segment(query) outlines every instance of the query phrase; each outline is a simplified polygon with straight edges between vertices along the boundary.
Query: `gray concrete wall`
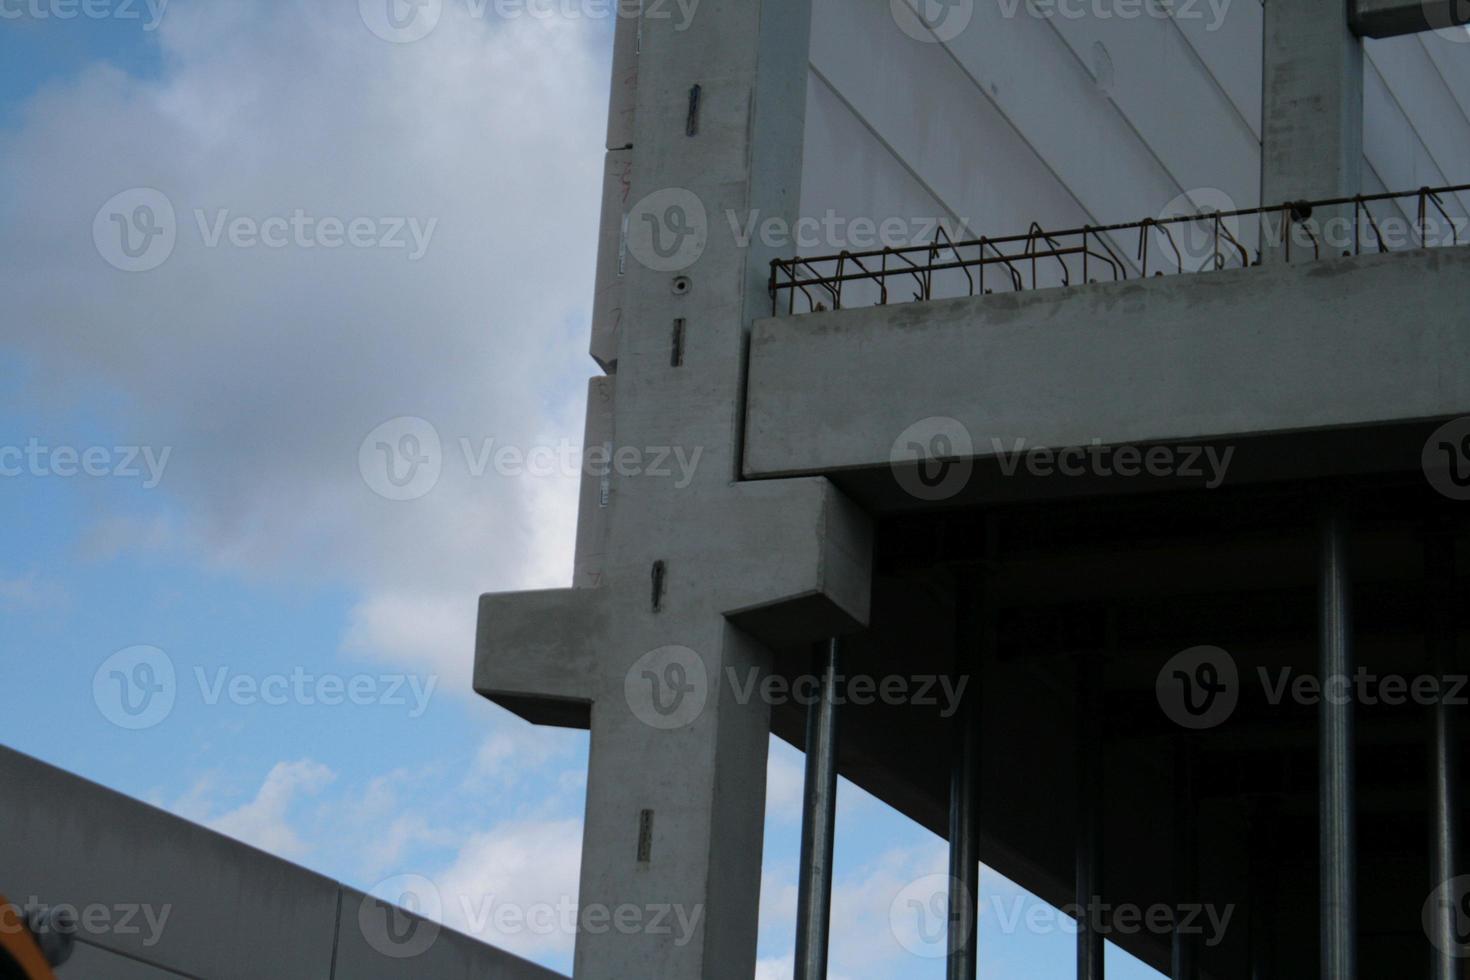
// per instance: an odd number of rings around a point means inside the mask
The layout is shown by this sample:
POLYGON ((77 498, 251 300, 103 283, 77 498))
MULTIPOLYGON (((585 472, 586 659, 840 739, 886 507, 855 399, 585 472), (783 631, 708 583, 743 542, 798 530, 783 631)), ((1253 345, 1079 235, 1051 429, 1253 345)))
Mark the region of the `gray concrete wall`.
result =
POLYGON ((557 974, 402 911, 392 912, 398 943, 373 925, 389 912, 371 904, 363 917, 363 894, 209 830, 11 750, 0 750, 0 893, 12 902, 75 906, 83 912, 76 953, 57 973, 61 980, 141 980, 166 977, 241 978, 388 980, 394 978, 549 980, 557 974), (90 907, 95 925, 86 924, 90 907))
MULTIPOLYGON (((975 3, 964 30, 943 40, 918 41, 899 28, 887 0, 815 0, 801 213, 811 219, 833 211, 846 218, 943 218, 961 223, 976 237, 1024 233, 1033 219, 1049 229, 1134 220, 1158 215, 1184 193, 1201 206, 1220 209, 1257 207, 1261 193, 1263 5, 1255 0, 1053 0, 975 3)), ((1398 191, 1470 181, 1470 33, 1445 32, 1367 41, 1363 61, 1363 192, 1398 191)), ((832 240, 824 245, 788 249, 784 254, 827 255, 853 245, 832 240)), ((1470 193, 1445 202, 1454 216, 1470 214, 1470 193)), ((1257 229, 1243 221, 1239 233, 1253 246, 1257 229)), ((1121 254, 1132 257, 1132 240, 1118 243, 1121 254)), ((949 5, 962 18, 970 4, 949 5)))

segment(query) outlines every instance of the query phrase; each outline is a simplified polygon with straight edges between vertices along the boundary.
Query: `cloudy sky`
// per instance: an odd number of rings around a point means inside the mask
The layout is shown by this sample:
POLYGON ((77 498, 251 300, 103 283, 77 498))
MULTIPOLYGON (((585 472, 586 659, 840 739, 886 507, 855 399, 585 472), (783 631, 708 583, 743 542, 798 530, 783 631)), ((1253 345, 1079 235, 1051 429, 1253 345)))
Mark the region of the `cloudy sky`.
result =
MULTIPOLYGON (((375 37, 354 1, 98 0, 88 14, 54 0, 0 0, 0 434, 0 646, 9 680, 0 689, 1 742, 366 890, 397 874, 425 875, 438 886, 448 924, 567 972, 574 937, 566 932, 498 931, 477 908, 563 903, 576 895, 587 747, 584 734, 532 728, 468 691, 475 597, 481 592, 569 583, 577 488, 560 469, 486 467, 487 450, 556 450, 579 442, 601 167, 612 25, 599 16, 494 17, 483 3, 449 1, 435 31, 409 45, 375 37), (363 474, 381 424, 406 417, 441 441, 443 462, 432 489, 407 501, 363 474), (166 685, 169 697, 130 702, 118 684, 166 685)), ((944 864, 944 845, 850 786, 843 787, 833 970, 843 977, 942 977, 942 961, 889 915, 896 902, 944 864)), ((760 976, 790 976, 801 759, 780 744, 772 750, 760 976)), ((1070 976, 1071 938, 1067 924, 1017 926, 1016 913, 1035 901, 993 874, 985 882, 982 943, 987 967, 1003 976, 1070 976)), ((1146 976, 1115 955, 1116 976, 1146 976)))

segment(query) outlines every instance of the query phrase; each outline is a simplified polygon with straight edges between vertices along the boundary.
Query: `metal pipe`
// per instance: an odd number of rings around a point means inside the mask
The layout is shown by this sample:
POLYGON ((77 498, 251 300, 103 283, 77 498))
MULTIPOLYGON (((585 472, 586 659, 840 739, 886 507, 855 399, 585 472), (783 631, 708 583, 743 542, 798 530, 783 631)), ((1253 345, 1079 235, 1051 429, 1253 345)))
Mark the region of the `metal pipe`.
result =
POLYGON ((1102 849, 1103 737, 1100 706, 1102 672, 1098 655, 1085 655, 1078 661, 1078 709, 1076 731, 1078 772, 1077 785, 1076 870, 1077 938, 1077 980, 1103 980, 1105 941, 1098 928, 1101 901, 1102 849))
POLYGON ((1276 801, 1269 798, 1258 798, 1253 801, 1249 812, 1248 918, 1249 980, 1271 980, 1277 976, 1275 968, 1275 923, 1278 918, 1276 895, 1280 858, 1277 847, 1276 827, 1279 821, 1276 801))
POLYGON ((978 967, 978 902, 980 883, 979 854, 980 696, 979 682, 982 652, 978 584, 973 576, 962 573, 957 580, 955 676, 970 678, 960 710, 955 716, 951 756, 949 819, 949 867, 947 980, 976 980, 978 967))
MULTIPOLYGON (((1458 744, 1457 716, 1442 695, 1431 708, 1430 731, 1431 830, 1431 889, 1436 889, 1457 876, 1459 839, 1458 744)), ((1440 694, 1452 689, 1445 682, 1445 677, 1457 673, 1456 627, 1453 600, 1453 585, 1455 573, 1454 542, 1443 528, 1432 528, 1426 540, 1425 567, 1430 605, 1428 644, 1434 674, 1441 680, 1440 694)), ((1449 901, 1438 902, 1430 923, 1433 952, 1432 980, 1457 980, 1461 975, 1456 952, 1461 948, 1456 929, 1459 910, 1449 901)))
POLYGON ((825 980, 827 971, 837 784, 839 640, 832 638, 816 661, 821 674, 819 700, 808 708, 806 760, 798 898, 794 980, 825 980))
MULTIPOLYGON (((1176 736, 1174 748, 1174 774, 1173 857, 1176 909, 1177 917, 1185 905, 1197 901, 1197 829, 1195 811, 1197 803, 1193 775, 1195 761, 1193 749, 1186 736, 1176 736)), ((1192 934, 1185 933, 1176 926, 1172 938, 1170 978, 1174 980, 1195 980, 1195 965, 1196 949, 1192 934)))
POLYGON ((1328 503, 1321 522, 1319 557, 1319 665, 1323 694, 1319 715, 1319 841, 1321 974, 1334 980, 1357 980, 1356 824, 1354 774, 1354 709, 1352 698, 1353 649, 1348 560, 1348 522, 1344 501, 1334 500, 1328 503))

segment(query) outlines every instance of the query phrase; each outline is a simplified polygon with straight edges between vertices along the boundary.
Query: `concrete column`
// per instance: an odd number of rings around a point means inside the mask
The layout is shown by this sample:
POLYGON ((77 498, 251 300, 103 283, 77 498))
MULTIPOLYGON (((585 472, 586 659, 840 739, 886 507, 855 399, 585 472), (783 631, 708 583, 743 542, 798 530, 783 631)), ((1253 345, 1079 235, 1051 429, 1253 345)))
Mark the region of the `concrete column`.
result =
POLYGON ((1320 526, 1319 567, 1319 673, 1324 690, 1319 712, 1319 826, 1321 974, 1334 980, 1355 980, 1357 973, 1356 800, 1354 780, 1355 732, 1352 693, 1353 656, 1348 559, 1348 519, 1343 501, 1329 501, 1320 526))
POLYGON ((980 886, 979 841, 981 699, 983 690, 980 683, 983 627, 980 612, 980 584, 977 577, 967 571, 956 576, 956 622, 955 676, 969 676, 964 702, 954 720, 954 736, 951 742, 951 767, 949 813, 949 875, 947 980, 975 980, 978 968, 978 903, 980 886))
POLYGON ((769 706, 741 692, 747 680, 771 667, 768 647, 726 619, 728 611, 762 605, 762 588, 789 575, 797 560, 772 514, 783 508, 784 484, 746 491, 738 483, 744 340, 750 321, 770 309, 765 290, 770 258, 758 241, 742 247, 729 232, 728 214, 797 218, 810 22, 810 5, 802 0, 746 0, 699 6, 692 16, 643 16, 632 127, 613 429, 616 449, 648 454, 677 449, 698 464, 680 479, 614 469, 609 490, 603 612, 592 636, 595 678, 575 972, 579 980, 738 978, 748 980, 755 968, 769 706), (617 926, 617 911, 632 907, 664 928, 631 930, 617 926))
MULTIPOLYGON (((1176 910, 1198 900, 1197 863, 1198 848, 1196 810, 1198 803, 1195 792, 1194 776, 1195 756, 1187 735, 1177 736, 1174 747, 1174 799, 1172 860, 1174 868, 1176 910)), ((1196 936, 1176 930, 1172 937, 1170 979, 1175 980, 1196 980, 1196 936)))
POLYGON ((798 896, 794 980, 826 980, 830 931, 830 914, 837 797, 840 657, 839 640, 831 639, 815 661, 820 677, 818 702, 808 707, 806 758, 798 896))
MULTIPOLYGON (((1348 27, 1348 5, 1342 0, 1267 0, 1264 10, 1263 63, 1263 127, 1261 205, 1271 206, 1290 201, 1318 200, 1360 193, 1362 185, 1363 71, 1362 43, 1348 27)), ((1262 251, 1269 256, 1280 254, 1272 243, 1281 235, 1281 215, 1267 215, 1262 232, 1262 251)), ((1320 241, 1327 221, 1353 217, 1352 206, 1314 214, 1310 223, 1320 241)), ((1311 239, 1304 232, 1292 240, 1292 258, 1311 254, 1311 239)), ((1339 254, 1323 243, 1323 257, 1339 254)))
MULTIPOLYGON (((1459 867, 1460 821, 1459 710, 1463 710, 1440 699, 1431 708, 1429 743, 1431 864, 1429 887, 1434 890, 1457 876, 1459 867)), ((1438 526, 1427 529, 1425 570, 1429 603, 1428 644, 1433 671, 1440 677, 1458 673, 1454 583, 1455 573, 1454 540, 1446 527, 1438 526)), ((1462 976, 1460 961, 1454 954, 1458 944, 1456 929, 1459 910, 1448 902, 1441 902, 1430 925, 1433 962, 1431 974, 1433 980, 1457 980, 1462 976)), ((1442 685, 1441 691, 1452 689, 1442 685)))
POLYGON ((1103 802, 1103 740, 1101 702, 1103 674, 1099 654, 1086 654, 1079 659, 1076 728, 1077 758, 1076 900, 1078 907, 1077 980, 1103 980, 1105 939, 1096 928, 1100 900, 1103 859, 1102 810, 1103 802))
POLYGON ((1277 975, 1274 965, 1276 942, 1275 924, 1277 917, 1276 896, 1279 858, 1276 846, 1276 827, 1279 817, 1270 800, 1256 800, 1250 809, 1249 832, 1248 930, 1250 965, 1249 980, 1273 980, 1277 975))

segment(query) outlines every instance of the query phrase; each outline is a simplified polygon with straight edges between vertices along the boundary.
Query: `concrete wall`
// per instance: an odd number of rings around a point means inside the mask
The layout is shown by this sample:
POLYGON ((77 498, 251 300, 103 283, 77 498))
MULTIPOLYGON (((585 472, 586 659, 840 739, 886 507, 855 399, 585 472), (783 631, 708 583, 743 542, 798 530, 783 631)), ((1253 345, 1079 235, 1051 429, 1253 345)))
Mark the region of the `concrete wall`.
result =
POLYGON ((388 914, 380 905, 364 905, 363 894, 209 830, 8 749, 0 750, 0 893, 19 905, 31 902, 108 910, 96 913, 98 927, 81 929, 75 954, 57 973, 61 980, 142 980, 171 977, 246 978, 385 980, 430 977, 458 980, 550 980, 558 975, 401 910, 392 913, 402 945, 394 945, 372 926, 388 914))
MULTIPOLYGON (((967 27, 945 42, 915 40, 899 28, 889 0, 815 0, 802 203, 803 216, 946 218, 987 237, 1025 232, 1033 220, 1050 229, 1129 221, 1158 215, 1186 191, 1198 204, 1220 209, 1258 206, 1260 189, 1262 6, 1254 0, 1169 0, 1174 16, 1160 16, 1162 0, 1029 0, 977 0, 967 27)), ((1470 46, 1433 33, 1368 42, 1365 63, 1365 193, 1470 182, 1470 46)), ((844 240, 830 240, 818 247, 790 248, 786 254, 821 255, 852 247, 844 240)), ((1446 204, 1454 216, 1470 215, 1470 194, 1446 204)), ((1253 246, 1256 228, 1243 226, 1240 232, 1253 246)), ((1116 243, 1130 257, 1136 241, 1116 243)), ((961 13, 971 5, 962 0, 949 6, 961 13)))

